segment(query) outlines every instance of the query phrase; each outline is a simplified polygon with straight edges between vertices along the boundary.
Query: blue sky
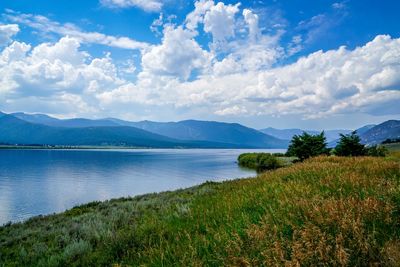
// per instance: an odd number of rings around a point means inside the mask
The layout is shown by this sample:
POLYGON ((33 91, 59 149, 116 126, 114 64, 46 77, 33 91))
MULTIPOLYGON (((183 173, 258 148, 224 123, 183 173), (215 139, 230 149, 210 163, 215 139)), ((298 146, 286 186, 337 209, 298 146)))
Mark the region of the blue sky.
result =
POLYGON ((258 128, 271 126, 282 128, 295 127, 321 129, 352 128, 399 117, 400 109, 397 105, 400 99, 400 19, 398 13, 400 1, 302 1, 298 0, 274 1, 239 1, 127 0, 50 1, 46 0, 26 1, 4 0, 0 4, 0 110, 7 112, 47 113, 59 117, 115 117, 133 120, 175 121, 189 118, 235 122, 258 128))

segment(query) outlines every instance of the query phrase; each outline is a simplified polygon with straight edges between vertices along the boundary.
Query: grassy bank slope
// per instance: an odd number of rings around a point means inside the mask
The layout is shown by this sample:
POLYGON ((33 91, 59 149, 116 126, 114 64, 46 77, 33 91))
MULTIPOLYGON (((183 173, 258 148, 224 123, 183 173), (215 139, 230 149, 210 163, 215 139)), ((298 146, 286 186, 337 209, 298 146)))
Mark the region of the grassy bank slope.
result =
POLYGON ((366 265, 376 263, 394 265, 400 262, 400 170, 398 159, 370 158, 353 158, 321 157, 261 175, 253 179, 245 179, 221 183, 207 183, 191 189, 85 205, 54 216, 32 219, 25 223, 11 225, 0 228, 0 266, 42 266, 83 265, 109 266, 115 264, 137 266, 174 266, 269 265, 345 265, 366 265))

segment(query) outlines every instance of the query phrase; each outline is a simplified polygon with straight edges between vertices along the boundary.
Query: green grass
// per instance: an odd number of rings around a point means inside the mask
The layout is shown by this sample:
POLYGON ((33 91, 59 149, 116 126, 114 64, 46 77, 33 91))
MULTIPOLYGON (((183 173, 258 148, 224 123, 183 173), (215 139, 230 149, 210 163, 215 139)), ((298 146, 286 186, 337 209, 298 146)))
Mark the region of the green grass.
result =
POLYGON ((318 265, 341 266, 358 266, 375 265, 396 266, 400 260, 400 169, 398 153, 390 158, 360 157, 356 158, 320 157, 274 171, 270 171, 251 179, 243 179, 221 183, 206 183, 200 186, 178 191, 87 204, 56 215, 33 218, 24 223, 13 224, 0 228, 0 266, 113 266, 213 266, 313 266, 318 265))

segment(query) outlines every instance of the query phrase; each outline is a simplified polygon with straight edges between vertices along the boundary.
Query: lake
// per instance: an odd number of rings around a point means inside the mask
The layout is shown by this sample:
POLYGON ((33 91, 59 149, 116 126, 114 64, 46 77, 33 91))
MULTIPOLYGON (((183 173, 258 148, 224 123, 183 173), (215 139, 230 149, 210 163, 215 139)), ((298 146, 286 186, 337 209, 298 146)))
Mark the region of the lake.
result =
POLYGON ((131 196, 147 193, 178 189, 200 184, 206 181, 217 181, 254 176, 254 171, 237 167, 236 160, 239 154, 247 152, 282 152, 282 150, 201 149, 122 149, 114 150, 0 150, 0 225, 10 221, 20 221, 36 215, 43 215, 63 211, 77 205, 92 201, 131 196))

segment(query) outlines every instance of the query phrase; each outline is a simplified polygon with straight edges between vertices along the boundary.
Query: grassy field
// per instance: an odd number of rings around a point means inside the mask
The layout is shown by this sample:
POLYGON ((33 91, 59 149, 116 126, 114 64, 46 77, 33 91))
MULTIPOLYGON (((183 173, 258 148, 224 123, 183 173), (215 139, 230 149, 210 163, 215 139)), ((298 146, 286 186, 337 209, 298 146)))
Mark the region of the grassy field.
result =
POLYGON ((256 178, 238 180, 221 183, 206 183, 200 186, 183 190, 90 204, 74 208, 64 213, 40 218, 34 218, 22 224, 13 224, 0 228, 0 266, 246 266, 314 266, 318 265, 341 266, 361 266, 374 265, 397 266, 400 261, 400 153, 387 158, 354 158, 320 157, 260 175, 256 178))

